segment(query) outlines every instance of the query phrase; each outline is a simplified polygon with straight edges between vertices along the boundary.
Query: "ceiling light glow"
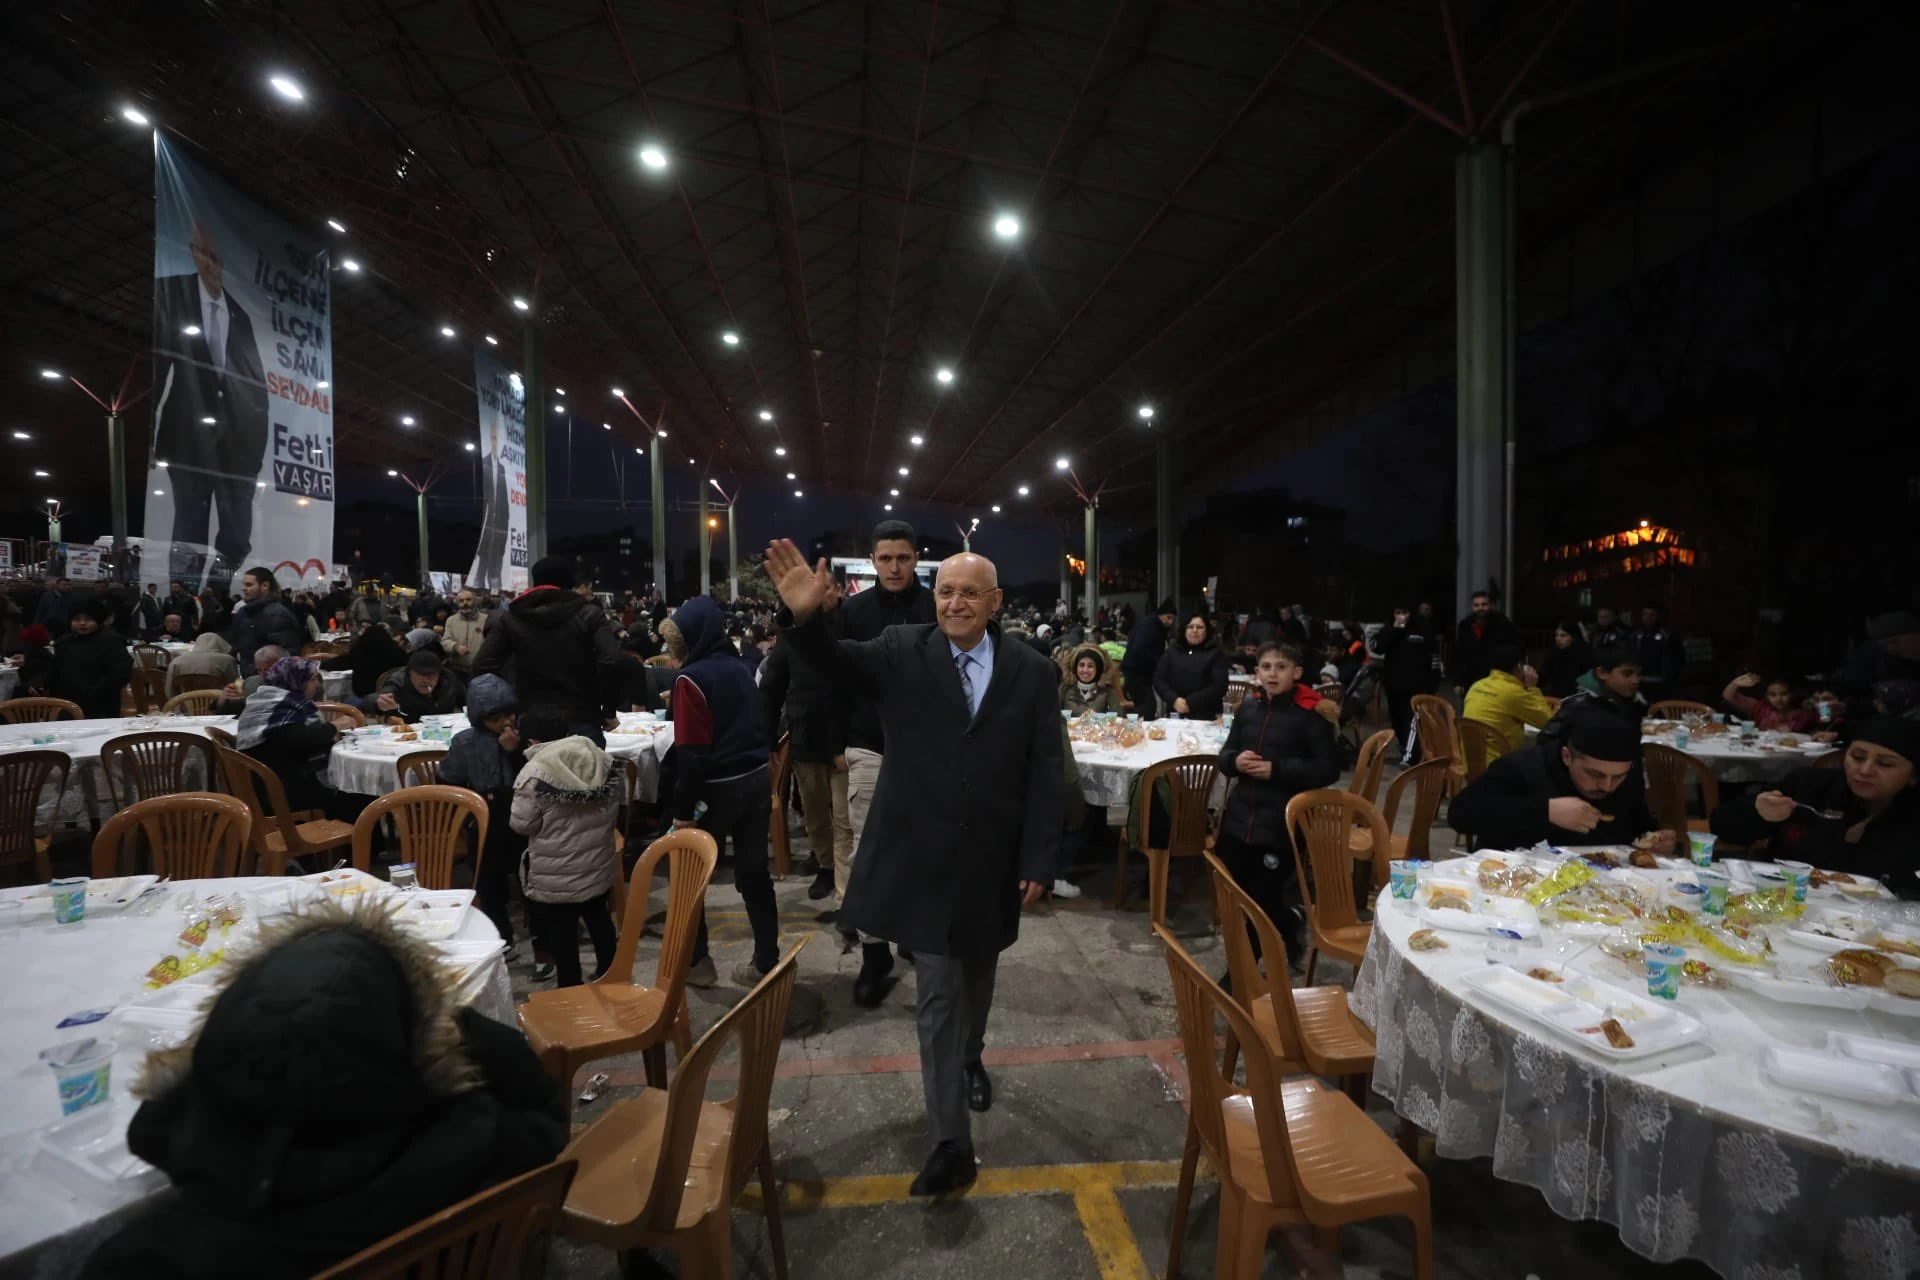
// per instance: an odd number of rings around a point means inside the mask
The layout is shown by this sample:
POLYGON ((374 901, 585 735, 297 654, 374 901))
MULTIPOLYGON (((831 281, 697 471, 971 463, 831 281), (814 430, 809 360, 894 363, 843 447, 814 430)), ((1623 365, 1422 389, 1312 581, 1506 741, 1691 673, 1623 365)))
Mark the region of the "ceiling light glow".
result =
POLYGON ((737 346, 740 342, 740 336, 736 331, 728 330, 723 332, 721 336, 724 344, 731 346, 737 346))
POLYGON ((993 229, 996 236, 1003 240, 1012 240, 1019 235, 1021 228, 1020 220, 1013 215, 1003 213, 996 218, 993 224, 993 229))
POLYGON ((345 233, 347 230, 346 226, 336 219, 330 218, 326 220, 329 227, 338 233, 345 233))
POLYGON ((350 258, 346 258, 342 260, 342 268, 350 273, 358 274, 361 270, 361 265, 354 259, 350 258))
POLYGON ((416 424, 416 419, 411 415, 402 415, 400 420, 402 425, 411 427, 416 424))
POLYGON ((1017 490, 1018 495, 1024 497, 1029 495, 1030 491, 1029 487, 1025 485, 1020 485, 1017 490))
POLYGON ((50 369, 43 369, 40 374, 43 378, 57 380, 63 376, 60 372, 50 369))
POLYGON ((951 384, 954 379, 954 373, 951 368, 945 367, 941 367, 936 372, 935 376, 937 381, 943 384, 951 384))
POLYGON ((923 446, 924 440, 921 435, 916 434, 910 437, 910 442, 913 446, 918 447, 923 446))
POLYGON ((766 422, 771 422, 774 416, 771 410, 764 408, 760 410, 758 415, 761 421, 766 422))
POLYGON ((668 158, 664 150, 655 144, 646 144, 639 149, 639 159, 646 168, 656 171, 664 171, 668 166, 668 158))
POLYGON ((1064 456, 1060 456, 1055 459, 1055 469, 1063 471, 1068 470, 1070 466, 1070 462, 1068 458, 1064 456))
POLYGON ((150 118, 130 104, 121 106, 120 114, 123 118, 134 125, 144 127, 150 124, 150 118))
POLYGON ((1137 414, 1141 419, 1150 421, 1154 416, 1155 411, 1153 405, 1142 403, 1137 410, 1137 414))
POLYGON ((304 100, 306 95, 300 84, 284 74, 276 74, 269 77, 268 83, 279 95, 290 101, 299 102, 304 100))
POLYGON ((498 344, 497 339, 492 335, 484 335, 484 341, 491 346, 497 346, 498 344))
POLYGON ((528 302, 522 298, 516 297, 510 300, 512 305, 516 310, 523 312, 529 311, 530 307, 528 302))

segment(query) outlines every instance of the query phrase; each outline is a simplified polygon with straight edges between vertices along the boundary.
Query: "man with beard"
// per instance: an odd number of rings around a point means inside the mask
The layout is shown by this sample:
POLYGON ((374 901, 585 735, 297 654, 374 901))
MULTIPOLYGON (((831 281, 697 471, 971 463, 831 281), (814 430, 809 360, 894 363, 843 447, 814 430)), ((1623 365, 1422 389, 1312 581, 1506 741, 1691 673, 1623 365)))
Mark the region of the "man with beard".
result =
MULTIPOLYGON (((1646 801, 1638 728, 1614 717, 1592 714, 1573 723, 1565 744, 1527 747, 1496 759, 1480 777, 1465 787, 1449 808, 1448 825, 1473 837, 1479 848, 1524 849, 1541 842, 1565 846, 1629 844, 1642 834, 1657 830, 1646 801)), ((1656 833, 1654 853, 1672 853, 1676 834, 1663 830, 1656 833)))

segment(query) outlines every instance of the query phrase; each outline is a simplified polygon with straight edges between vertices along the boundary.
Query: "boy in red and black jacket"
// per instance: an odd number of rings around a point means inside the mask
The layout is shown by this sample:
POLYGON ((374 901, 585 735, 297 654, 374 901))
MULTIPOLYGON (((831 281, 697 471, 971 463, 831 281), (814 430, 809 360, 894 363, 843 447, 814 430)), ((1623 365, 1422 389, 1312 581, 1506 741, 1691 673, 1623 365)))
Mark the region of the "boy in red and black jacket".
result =
POLYGON ((1314 709, 1322 699, 1311 690, 1297 683, 1303 664, 1298 648, 1271 642, 1258 651, 1255 673, 1259 686, 1239 707, 1220 755, 1220 769, 1232 784, 1214 849, 1239 885, 1251 895, 1278 927, 1293 956, 1304 955, 1303 916, 1288 903, 1296 866, 1285 818, 1287 803, 1300 792, 1332 785, 1341 773, 1332 724, 1314 709))

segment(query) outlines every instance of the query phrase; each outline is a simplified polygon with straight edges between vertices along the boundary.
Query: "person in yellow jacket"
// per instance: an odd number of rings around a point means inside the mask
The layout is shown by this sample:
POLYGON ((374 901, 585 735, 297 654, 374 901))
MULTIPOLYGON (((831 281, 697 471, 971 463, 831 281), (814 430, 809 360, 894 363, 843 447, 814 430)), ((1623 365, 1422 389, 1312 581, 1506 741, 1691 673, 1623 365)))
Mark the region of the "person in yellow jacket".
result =
POLYGON ((1499 751, 1490 751, 1490 758, 1524 746, 1526 726, 1543 727, 1552 716, 1552 706, 1537 688, 1537 677, 1533 669, 1525 664, 1523 652, 1516 646, 1500 645, 1488 651, 1491 667, 1489 674, 1469 687, 1461 716, 1487 725, 1495 731, 1502 745, 1499 751))

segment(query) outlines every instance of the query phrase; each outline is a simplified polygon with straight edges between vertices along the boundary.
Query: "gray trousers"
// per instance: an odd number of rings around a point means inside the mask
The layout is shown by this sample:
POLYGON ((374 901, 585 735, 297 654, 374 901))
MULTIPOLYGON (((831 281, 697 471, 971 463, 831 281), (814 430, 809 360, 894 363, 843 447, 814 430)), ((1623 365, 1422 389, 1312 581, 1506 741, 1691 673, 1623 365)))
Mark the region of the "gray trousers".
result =
POLYGON ((996 979, 998 954, 977 959, 914 953, 917 993, 917 1025, 925 1106, 934 1139, 971 1146, 965 1067, 980 1062, 996 979))

